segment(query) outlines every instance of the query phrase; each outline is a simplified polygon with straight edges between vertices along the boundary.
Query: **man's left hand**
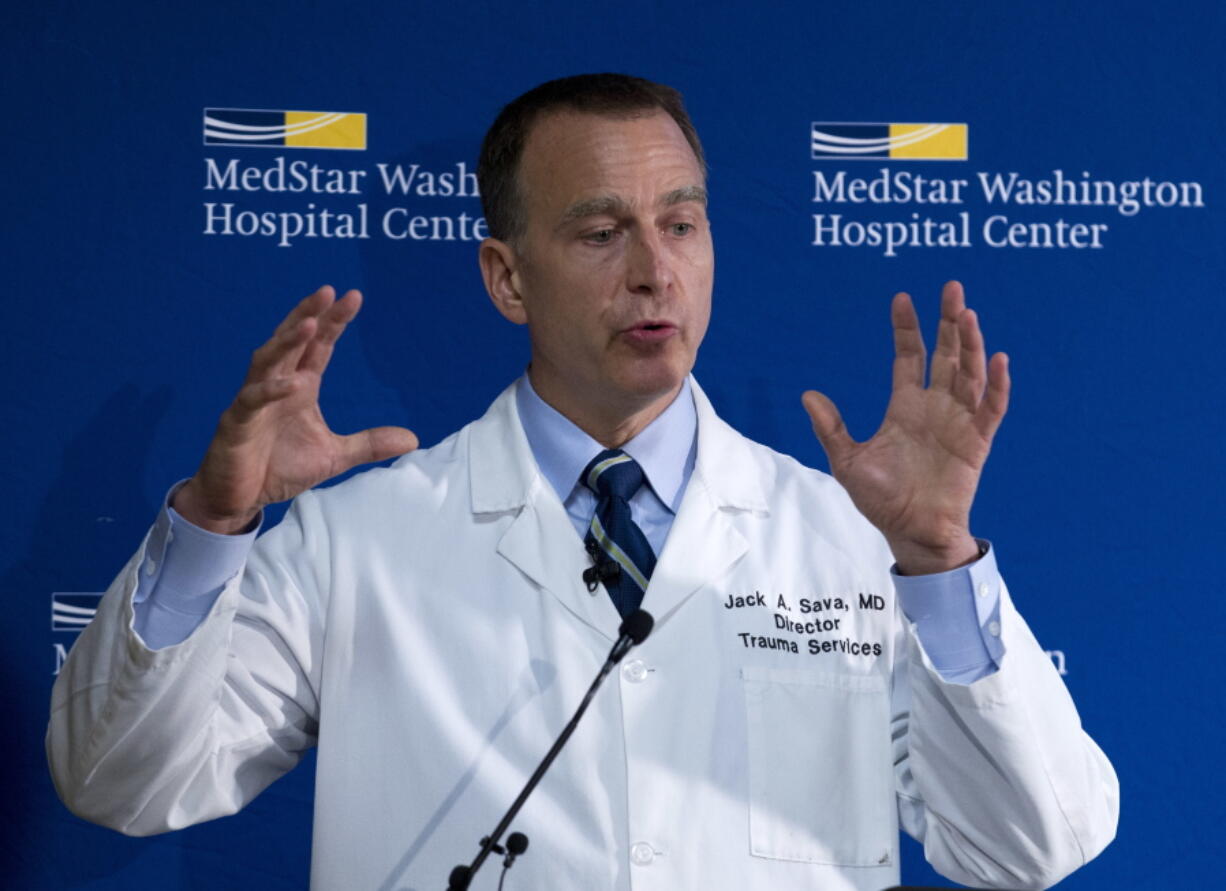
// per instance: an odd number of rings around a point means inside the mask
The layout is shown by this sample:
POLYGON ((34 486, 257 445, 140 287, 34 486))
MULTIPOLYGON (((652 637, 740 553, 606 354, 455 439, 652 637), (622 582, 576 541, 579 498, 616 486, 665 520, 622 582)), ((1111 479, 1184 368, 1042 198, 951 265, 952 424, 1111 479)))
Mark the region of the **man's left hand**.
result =
POLYGON ((801 398, 836 479, 842 484, 861 513, 886 536, 901 573, 908 575, 940 572, 968 563, 978 556, 978 547, 969 530, 970 508, 993 437, 1006 412, 1010 387, 1007 355, 998 352, 988 362, 975 311, 966 308, 962 284, 949 281, 942 292, 940 325, 927 388, 925 384, 926 352, 916 313, 907 293, 896 294, 891 309, 895 346, 892 393, 884 420, 873 438, 861 443, 851 438, 834 403, 823 394, 809 390, 801 398))

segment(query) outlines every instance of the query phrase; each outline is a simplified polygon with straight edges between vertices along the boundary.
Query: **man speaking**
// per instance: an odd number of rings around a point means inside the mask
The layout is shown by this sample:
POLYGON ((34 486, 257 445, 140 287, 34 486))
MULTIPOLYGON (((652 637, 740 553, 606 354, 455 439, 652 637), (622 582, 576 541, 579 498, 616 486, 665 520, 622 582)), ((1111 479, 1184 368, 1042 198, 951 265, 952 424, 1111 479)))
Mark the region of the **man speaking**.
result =
MULTIPOLYGON (((318 746, 312 884, 319 889, 439 887, 516 794, 580 699, 627 615, 641 606, 656 617, 654 633, 622 666, 513 825, 533 839, 508 884, 531 889, 879 889, 898 882, 898 828, 918 838, 936 869, 960 883, 999 888, 1043 888, 1094 856, 1114 837, 1119 794, 1111 765, 1085 733, 1061 680, 1018 614, 996 570, 993 550, 969 532, 971 500, 1010 391, 1005 356, 987 357, 977 320, 957 283, 946 285, 931 366, 909 297, 894 298, 894 388, 881 429, 864 444, 850 439, 831 400, 813 391, 803 397, 834 479, 745 439, 720 420, 690 372, 709 321, 714 265, 701 144, 675 90, 623 75, 589 75, 548 82, 507 105, 485 138, 478 172, 489 232, 478 259, 496 309, 530 331, 530 367, 479 419, 427 451, 402 427, 333 435, 317 406, 322 372, 362 296, 323 288, 300 303, 258 351, 196 474, 177 490, 72 651, 55 685, 47 748, 58 791, 75 813, 133 835, 161 832, 234 812, 318 746), (262 506, 293 498, 286 520, 254 542, 262 506), (356 465, 413 453, 324 491, 310 488, 356 465)), ((473 887, 495 887, 491 869, 473 887)))

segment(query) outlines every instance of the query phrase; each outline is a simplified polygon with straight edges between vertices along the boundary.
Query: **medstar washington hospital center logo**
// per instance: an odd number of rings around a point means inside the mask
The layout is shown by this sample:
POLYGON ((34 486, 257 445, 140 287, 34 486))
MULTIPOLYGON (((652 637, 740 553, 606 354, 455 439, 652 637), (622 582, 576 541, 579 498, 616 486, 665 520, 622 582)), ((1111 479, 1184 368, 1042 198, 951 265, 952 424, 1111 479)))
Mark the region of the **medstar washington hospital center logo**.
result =
POLYGON ((308 150, 368 151, 367 114, 358 112, 268 110, 208 107, 203 111, 203 235, 249 239, 284 250, 314 240, 384 239, 405 244, 462 241, 478 243, 489 235, 481 210, 475 165, 468 159, 371 160, 368 155, 321 155, 308 150), (274 153, 245 151, 251 149, 277 148, 274 153))
POLYGON ((990 147, 990 155, 1002 155, 1003 168, 967 170, 969 127, 966 123, 859 123, 811 122, 809 136, 810 170, 810 244, 816 248, 868 248, 889 259, 915 249, 958 250, 1101 250, 1107 247, 1112 229, 1143 212, 1205 207, 1204 188, 1199 181, 1175 181, 1139 175, 1118 179, 1096 176, 1082 159, 1034 173, 1024 159, 1010 159, 1013 149, 996 139, 990 147))
POLYGON ((964 123, 854 123, 814 122, 811 126, 811 147, 813 160, 891 159, 896 160, 957 160, 964 161, 968 159, 968 125, 964 123))
POLYGON ((203 144, 258 147, 366 150, 366 113, 206 108, 203 115, 203 144))

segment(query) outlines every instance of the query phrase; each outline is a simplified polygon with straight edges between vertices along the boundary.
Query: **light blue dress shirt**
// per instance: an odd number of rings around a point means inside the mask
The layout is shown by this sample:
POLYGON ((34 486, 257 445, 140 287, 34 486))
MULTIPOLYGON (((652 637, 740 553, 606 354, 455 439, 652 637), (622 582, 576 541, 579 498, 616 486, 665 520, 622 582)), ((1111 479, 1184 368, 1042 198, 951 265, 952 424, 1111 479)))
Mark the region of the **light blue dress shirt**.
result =
MULTIPOLYGON (((152 530, 134 601, 135 629, 150 648, 157 649, 184 641, 206 616, 227 581, 241 571, 259 529, 240 535, 218 535, 192 525, 168 506, 177 487, 172 490, 152 530)), ((927 655, 946 682, 968 684, 995 671, 1004 652, 999 619, 1000 579, 990 545, 981 541, 982 557, 968 566, 933 575, 901 576, 893 571, 893 580, 904 613, 913 624, 927 655)), ((622 448, 642 466, 647 482, 631 500, 631 513, 657 554, 661 552, 694 467, 697 444, 697 419, 688 378, 671 405, 622 448)), ((595 511, 596 496, 579 482, 581 472, 604 447, 545 402, 535 392, 526 375, 517 382, 516 403, 525 434, 540 471, 560 498, 579 537, 583 537, 595 511)))
MULTIPOLYGON (((646 483, 630 500, 632 519, 641 528, 657 557, 661 552, 694 466, 697 444, 697 418, 688 378, 671 404, 639 434, 620 447, 642 467, 646 483)), ((596 495, 579 481, 582 471, 605 448, 539 397, 526 376, 518 382, 516 393, 517 409, 529 444, 541 472, 561 500, 580 538, 584 537, 596 508, 596 495)))

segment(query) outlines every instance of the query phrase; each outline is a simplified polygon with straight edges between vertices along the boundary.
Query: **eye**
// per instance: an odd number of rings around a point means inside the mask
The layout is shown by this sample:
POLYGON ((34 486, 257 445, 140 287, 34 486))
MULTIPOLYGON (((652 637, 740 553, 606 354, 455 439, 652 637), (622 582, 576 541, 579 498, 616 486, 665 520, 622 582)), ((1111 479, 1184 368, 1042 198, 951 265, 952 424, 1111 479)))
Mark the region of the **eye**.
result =
POLYGON ((584 240, 590 243, 601 245, 610 243, 614 236, 614 229, 602 229, 587 233, 583 236, 584 240))
POLYGON ((678 236, 684 236, 690 234, 695 228, 694 224, 687 222, 680 222, 674 223, 669 227, 673 235, 678 236))

